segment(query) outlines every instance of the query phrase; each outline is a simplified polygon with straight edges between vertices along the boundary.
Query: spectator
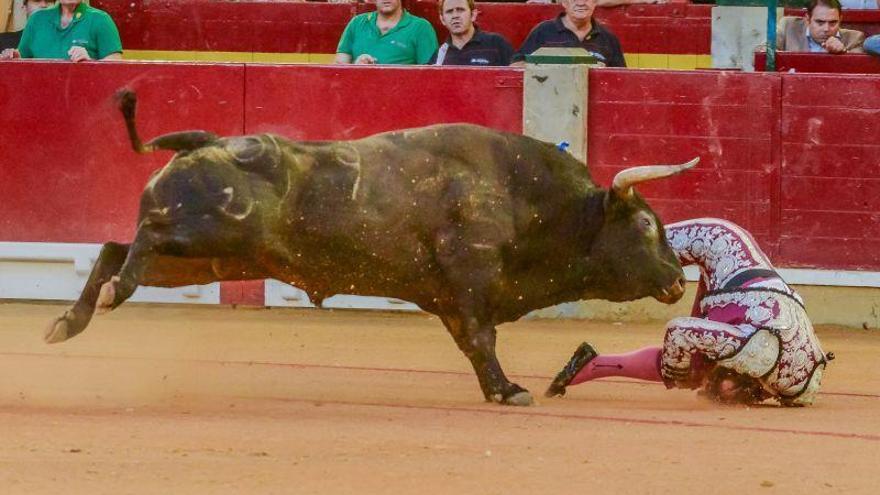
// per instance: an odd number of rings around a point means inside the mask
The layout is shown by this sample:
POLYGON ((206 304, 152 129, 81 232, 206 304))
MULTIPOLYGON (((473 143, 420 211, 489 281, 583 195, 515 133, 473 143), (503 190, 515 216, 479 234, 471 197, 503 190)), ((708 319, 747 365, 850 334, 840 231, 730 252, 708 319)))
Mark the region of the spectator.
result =
POLYGON ((121 60, 122 47, 117 28, 111 17, 105 12, 87 5, 80 0, 60 0, 57 6, 33 13, 24 30, 18 49, 12 51, 10 58, 31 58, 68 59, 75 62, 90 60, 121 60))
MULTIPOLYGON (((9 59, 13 57, 13 50, 17 49, 21 39, 23 31, 13 31, 15 32, 0 33, 0 59, 9 59)), ((47 8, 53 5, 56 0, 23 0, 20 6, 24 11, 28 19, 35 11, 47 8)))
POLYGON ((450 35, 430 61, 431 64, 442 65, 503 66, 509 65, 512 61, 513 49, 507 40, 499 34, 482 31, 473 24, 477 14, 474 10, 474 0, 440 0, 438 6, 440 21, 448 30, 450 35))
POLYGON ((530 54, 542 47, 582 47, 607 66, 616 67, 625 67, 626 63, 618 38, 593 18, 593 13, 596 6, 596 0, 559 0, 565 11, 555 19, 542 22, 531 31, 514 57, 514 62, 521 62, 530 54))
POLYGON ((841 5, 839 0, 811 0, 803 17, 786 16, 781 19, 777 29, 777 49, 781 51, 827 53, 835 54, 850 53, 863 53, 864 32, 840 28, 841 18, 841 5))
POLYGON ((566 387, 604 377, 619 376, 666 383, 667 388, 699 388, 711 398, 728 403, 755 403, 772 398, 787 406, 811 405, 818 391, 826 363, 834 357, 823 352, 800 297, 776 272, 769 260, 749 233, 735 224, 718 219, 702 218, 665 226, 668 242, 682 265, 698 265, 701 276, 691 316, 675 318, 668 323, 662 347, 649 347, 622 355, 600 355, 587 343, 582 344, 552 383, 545 395, 564 395, 566 387))
POLYGON ((877 56, 880 56, 880 34, 874 35, 867 38, 864 43, 864 50, 869 54, 877 56))
POLYGON ((335 63, 346 64, 350 63, 361 64, 426 64, 436 51, 438 46, 436 34, 433 28, 427 20, 413 15, 402 8, 401 0, 376 0, 376 11, 358 15, 349 22, 342 35, 337 50, 335 63))

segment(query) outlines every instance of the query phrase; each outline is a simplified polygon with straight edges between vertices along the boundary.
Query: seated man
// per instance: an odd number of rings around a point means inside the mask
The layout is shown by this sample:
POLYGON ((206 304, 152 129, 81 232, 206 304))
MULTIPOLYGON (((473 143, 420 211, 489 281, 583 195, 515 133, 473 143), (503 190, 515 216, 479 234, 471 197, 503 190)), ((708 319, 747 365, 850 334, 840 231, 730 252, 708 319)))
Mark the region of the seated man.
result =
POLYGON ((430 61, 431 64, 442 65, 508 66, 512 61, 513 49, 506 39, 499 34, 481 31, 473 24, 477 14, 474 10, 474 0, 440 0, 438 5, 441 23, 448 29, 450 35, 430 61))
POLYGON ((841 18, 841 6, 839 0, 811 0, 803 18, 791 16, 783 17, 777 28, 777 49, 781 51, 827 53, 835 54, 850 53, 863 53, 862 45, 864 41, 864 34, 859 31, 840 28, 841 18))
POLYGON ((342 35, 338 45, 335 63, 343 64, 426 64, 437 50, 438 43, 435 31, 427 20, 412 15, 403 8, 400 0, 376 0, 376 11, 358 15, 349 22, 342 35))
POLYGON ((593 13, 596 6, 596 0, 559 0, 565 11, 555 19, 544 21, 539 24, 531 31, 514 57, 515 62, 525 61, 525 56, 530 54, 542 47, 582 47, 607 66, 614 67, 625 67, 626 63, 618 38, 593 18, 593 13))
POLYGON ((8 58, 31 58, 68 59, 75 62, 90 60, 121 60, 122 46, 118 31, 111 17, 104 11, 88 6, 80 0, 59 0, 58 5, 33 13, 26 26, 17 50, 11 52, 8 58))
MULTIPOLYGON (((17 49, 20 42, 23 31, 13 31, 15 32, 0 33, 0 59, 9 59, 13 57, 13 50, 17 49)), ((19 5, 24 11, 26 18, 29 18, 35 11, 47 8, 53 5, 56 0, 23 0, 19 5)))
POLYGON ((666 225, 666 236, 682 265, 695 264, 700 267, 701 277, 691 317, 677 317, 668 323, 662 347, 649 347, 623 355, 599 355, 587 342, 581 345, 547 390, 546 396, 563 395, 567 386, 604 377, 619 376, 664 382, 668 388, 702 388, 704 393, 721 402, 753 404, 772 397, 785 406, 811 405, 818 390, 826 362, 834 356, 824 354, 807 315, 801 297, 782 280, 750 234, 735 224, 719 219, 703 218, 666 225))

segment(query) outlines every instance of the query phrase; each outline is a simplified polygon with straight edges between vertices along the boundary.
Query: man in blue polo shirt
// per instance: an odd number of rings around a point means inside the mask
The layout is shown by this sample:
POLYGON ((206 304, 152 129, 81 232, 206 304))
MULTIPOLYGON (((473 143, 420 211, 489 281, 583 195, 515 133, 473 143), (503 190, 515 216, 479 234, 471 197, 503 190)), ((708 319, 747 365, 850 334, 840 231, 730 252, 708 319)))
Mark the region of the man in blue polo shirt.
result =
POLYGON ((401 0, 376 0, 376 12, 361 14, 353 18, 345 28, 337 49, 336 63, 345 64, 353 63, 360 64, 426 64, 437 49, 437 38, 433 28, 427 20, 410 14, 402 8, 401 0))
POLYGON ((627 67, 618 38, 592 17, 597 3, 596 0, 559 0, 565 11, 555 19, 546 21, 537 25, 530 33, 514 57, 515 62, 524 61, 525 57, 542 47, 582 47, 596 57, 597 60, 610 67, 627 67))
POLYGON ((438 5, 441 23, 448 29, 450 36, 441 46, 429 63, 437 65, 505 66, 509 65, 512 61, 513 49, 506 39, 498 34, 479 30, 474 24, 476 14, 474 10, 474 0, 440 0, 438 5))

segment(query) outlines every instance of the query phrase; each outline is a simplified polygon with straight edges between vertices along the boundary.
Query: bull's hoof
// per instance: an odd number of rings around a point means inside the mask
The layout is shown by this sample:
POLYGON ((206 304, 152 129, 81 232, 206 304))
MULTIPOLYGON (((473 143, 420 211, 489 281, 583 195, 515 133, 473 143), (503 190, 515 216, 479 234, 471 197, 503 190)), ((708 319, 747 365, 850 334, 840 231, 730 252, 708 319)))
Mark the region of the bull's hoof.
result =
POLYGON ((95 314, 103 314, 108 312, 113 309, 113 304, 115 300, 115 285, 120 280, 118 276, 113 276, 110 281, 107 282, 102 285, 96 303, 95 310, 95 314))
POLYGON ((523 390, 507 397, 503 399, 502 404, 508 405, 519 406, 530 406, 534 404, 533 396, 527 391, 523 390))
POLYGON ((44 341, 49 344, 57 343, 65 341, 69 338, 69 331, 68 312, 65 312, 62 316, 55 319, 49 324, 44 333, 44 341))

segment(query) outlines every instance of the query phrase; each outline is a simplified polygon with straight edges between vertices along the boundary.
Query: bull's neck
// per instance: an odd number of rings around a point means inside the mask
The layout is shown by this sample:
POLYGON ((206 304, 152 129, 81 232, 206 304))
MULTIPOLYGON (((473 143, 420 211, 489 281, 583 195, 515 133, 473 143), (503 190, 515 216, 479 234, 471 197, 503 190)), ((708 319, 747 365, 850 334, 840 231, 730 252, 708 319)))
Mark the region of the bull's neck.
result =
POLYGON ((772 269, 772 265, 748 232, 731 223, 707 219, 697 219, 673 224, 666 226, 667 239, 682 265, 698 265, 708 290, 720 289, 734 275, 747 269, 757 268, 772 269))

